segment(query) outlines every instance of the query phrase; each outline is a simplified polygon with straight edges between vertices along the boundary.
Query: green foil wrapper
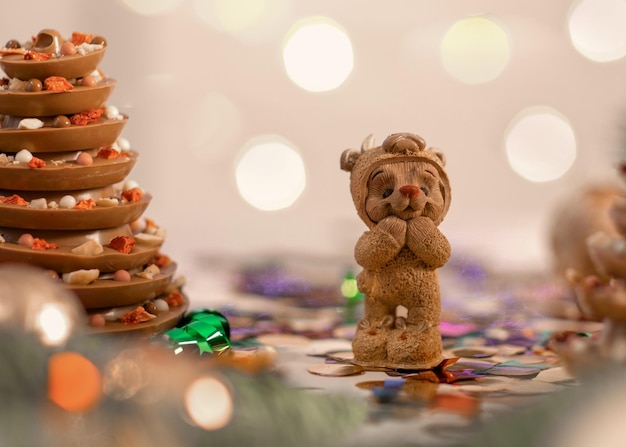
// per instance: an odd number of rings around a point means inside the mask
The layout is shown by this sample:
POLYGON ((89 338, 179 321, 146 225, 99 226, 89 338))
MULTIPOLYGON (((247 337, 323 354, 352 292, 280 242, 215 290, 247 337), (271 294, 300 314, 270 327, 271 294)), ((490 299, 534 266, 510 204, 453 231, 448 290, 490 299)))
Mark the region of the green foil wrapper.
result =
POLYGON ((230 327, 227 319, 220 313, 214 310, 206 309, 198 309, 188 313, 181 321, 179 326, 167 331, 164 335, 174 349, 176 354, 183 352, 188 347, 193 347, 198 349, 200 355, 207 354, 218 354, 226 350, 231 348, 230 335, 230 327))

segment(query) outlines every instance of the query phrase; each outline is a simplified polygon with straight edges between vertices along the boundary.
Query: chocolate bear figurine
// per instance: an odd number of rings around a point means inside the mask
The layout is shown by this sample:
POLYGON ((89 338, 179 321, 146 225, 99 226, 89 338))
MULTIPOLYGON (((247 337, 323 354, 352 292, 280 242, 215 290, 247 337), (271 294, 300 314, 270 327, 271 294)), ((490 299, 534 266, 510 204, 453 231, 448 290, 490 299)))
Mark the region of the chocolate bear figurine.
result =
POLYGON ((362 366, 417 370, 434 368, 443 361, 440 328, 441 301, 437 269, 448 261, 451 251, 449 242, 437 227, 443 220, 449 208, 451 196, 449 181, 444 169, 445 161, 444 155, 426 146, 425 141, 417 135, 409 133, 399 133, 388 136, 380 147, 374 147, 371 136, 365 140, 360 151, 350 149, 343 151, 340 168, 350 172, 350 189, 357 212, 369 229, 358 240, 355 249, 355 259, 363 269, 357 278, 358 289, 365 294, 364 317, 359 321, 353 342, 354 362, 362 366))

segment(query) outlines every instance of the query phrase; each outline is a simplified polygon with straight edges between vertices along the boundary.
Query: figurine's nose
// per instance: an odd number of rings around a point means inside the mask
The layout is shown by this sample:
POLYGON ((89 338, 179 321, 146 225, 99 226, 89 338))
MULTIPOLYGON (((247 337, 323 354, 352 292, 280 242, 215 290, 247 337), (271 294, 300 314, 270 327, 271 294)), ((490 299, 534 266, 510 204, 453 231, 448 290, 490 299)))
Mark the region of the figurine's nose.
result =
POLYGON ((406 185, 399 188, 399 191, 404 195, 411 199, 415 198, 420 193, 420 189, 417 186, 413 185, 406 185))

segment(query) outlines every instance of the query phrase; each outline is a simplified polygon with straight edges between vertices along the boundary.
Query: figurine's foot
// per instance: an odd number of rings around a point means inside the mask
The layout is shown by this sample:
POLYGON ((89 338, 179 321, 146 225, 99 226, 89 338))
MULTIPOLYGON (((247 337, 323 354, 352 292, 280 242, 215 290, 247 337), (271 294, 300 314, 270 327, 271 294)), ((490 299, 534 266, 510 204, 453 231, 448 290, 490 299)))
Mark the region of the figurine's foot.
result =
POLYGON ((358 324, 356 333, 352 343, 355 363, 365 365, 373 365, 386 357, 387 334, 389 330, 374 326, 366 319, 361 319, 358 324))
POLYGON ((433 368, 440 364, 443 359, 441 335, 438 326, 427 327, 424 329, 419 329, 411 324, 403 329, 395 329, 389 335, 387 345, 387 350, 388 366, 393 368, 404 369, 411 369, 420 370, 433 368))

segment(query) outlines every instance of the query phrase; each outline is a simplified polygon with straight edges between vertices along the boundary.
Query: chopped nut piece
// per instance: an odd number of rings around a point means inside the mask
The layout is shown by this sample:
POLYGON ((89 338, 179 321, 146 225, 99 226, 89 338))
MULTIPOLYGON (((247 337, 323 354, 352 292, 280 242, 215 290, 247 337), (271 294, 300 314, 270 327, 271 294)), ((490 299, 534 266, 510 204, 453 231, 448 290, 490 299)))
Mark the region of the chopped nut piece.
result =
POLYGON ((32 130, 42 128, 44 125, 43 121, 40 120, 36 118, 25 118, 21 120, 20 120, 18 124, 17 129, 27 129, 32 130))
POLYGON ((5 165, 10 163, 9 157, 4 153, 0 153, 0 165, 5 165))
POLYGON ((63 282, 67 284, 78 285, 87 285, 98 279, 100 273, 98 269, 83 269, 63 274, 62 277, 63 282))
POLYGON ((29 208, 38 209, 47 209, 48 207, 47 200, 44 198, 39 198, 37 199, 33 199, 28 206, 29 208))
POLYGON ((147 267, 141 272, 137 274, 137 276, 142 278, 151 280, 152 279, 157 275, 161 273, 159 267, 154 264, 152 264, 147 267))
POLYGON ((101 198, 97 200, 96 201, 96 206, 101 207, 114 207, 119 205, 119 200, 116 198, 101 198))
POLYGON ((88 241, 72 249, 71 248, 71 252, 78 255, 90 256, 94 256, 103 253, 104 249, 102 245, 98 242, 94 240, 88 240, 88 241))
POLYGON ((153 246, 160 246, 164 242, 164 238, 156 235, 152 235, 144 233, 139 233, 135 235, 136 241, 140 244, 144 245, 153 246))

